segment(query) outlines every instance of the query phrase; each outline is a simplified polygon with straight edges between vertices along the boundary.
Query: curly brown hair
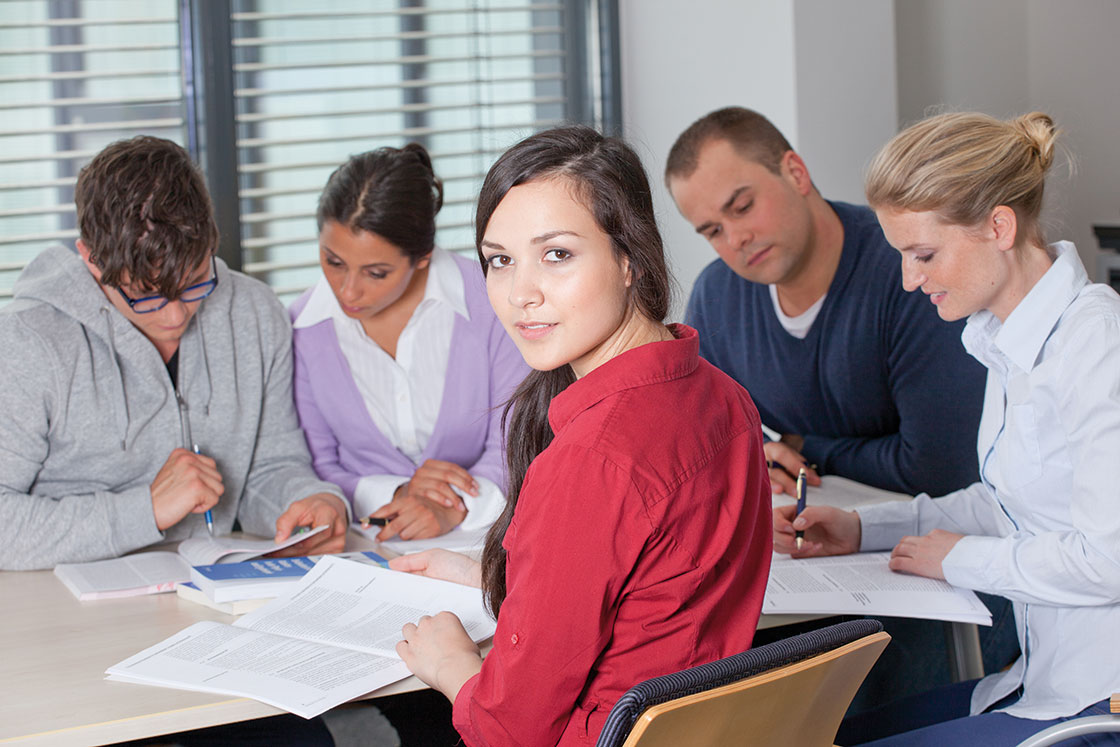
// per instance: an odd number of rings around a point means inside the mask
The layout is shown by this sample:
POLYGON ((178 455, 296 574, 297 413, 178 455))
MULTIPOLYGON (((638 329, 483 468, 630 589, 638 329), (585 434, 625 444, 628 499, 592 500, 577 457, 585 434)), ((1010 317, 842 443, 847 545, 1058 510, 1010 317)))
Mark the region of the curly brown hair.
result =
POLYGON ((201 173, 181 146, 168 140, 150 136, 139 136, 112 143, 100 152, 79 172, 75 194, 79 230, 92 262, 101 272, 101 283, 117 288, 126 280, 131 286, 175 299, 201 265, 217 248, 219 236, 212 205, 201 173))

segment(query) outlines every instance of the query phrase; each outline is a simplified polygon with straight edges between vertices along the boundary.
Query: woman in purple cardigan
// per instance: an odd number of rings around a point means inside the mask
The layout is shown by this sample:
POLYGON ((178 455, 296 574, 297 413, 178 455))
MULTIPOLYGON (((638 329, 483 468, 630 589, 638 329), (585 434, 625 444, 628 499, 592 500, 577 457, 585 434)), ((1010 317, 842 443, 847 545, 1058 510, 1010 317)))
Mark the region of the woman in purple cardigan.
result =
POLYGON ((377 539, 416 539, 442 535, 458 525, 468 530, 490 525, 504 507, 505 476, 500 425, 502 407, 528 370, 489 305, 479 264, 434 247, 435 216, 442 204, 442 186, 423 147, 413 142, 401 149, 382 148, 352 157, 332 174, 321 196, 317 212, 322 278, 292 305, 296 405, 318 475, 340 486, 353 503, 354 514, 388 520, 377 539))

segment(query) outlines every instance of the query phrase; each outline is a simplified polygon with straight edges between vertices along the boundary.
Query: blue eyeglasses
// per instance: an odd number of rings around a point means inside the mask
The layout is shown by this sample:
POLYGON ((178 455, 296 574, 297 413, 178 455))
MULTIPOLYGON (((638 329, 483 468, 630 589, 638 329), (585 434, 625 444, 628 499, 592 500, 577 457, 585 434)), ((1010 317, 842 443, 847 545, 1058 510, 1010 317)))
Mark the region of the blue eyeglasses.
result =
MULTIPOLYGON (((194 304, 212 294, 217 286, 217 264, 211 255, 211 270, 212 278, 185 288, 179 295, 179 300, 187 304, 194 304)), ((161 296, 145 296, 141 298, 129 298, 129 294, 118 288, 117 291, 132 310, 140 314, 149 314, 153 311, 158 311, 168 305, 170 301, 166 298, 161 296)))
MULTIPOLYGON (((177 300, 187 303, 199 302, 213 292, 217 285, 216 262, 212 255, 211 262, 212 276, 209 280, 189 286, 181 291, 177 300)), ((134 313, 141 314, 154 312, 161 309, 169 303, 169 299, 160 295, 147 296, 137 299, 131 299, 121 288, 115 288, 134 313)))

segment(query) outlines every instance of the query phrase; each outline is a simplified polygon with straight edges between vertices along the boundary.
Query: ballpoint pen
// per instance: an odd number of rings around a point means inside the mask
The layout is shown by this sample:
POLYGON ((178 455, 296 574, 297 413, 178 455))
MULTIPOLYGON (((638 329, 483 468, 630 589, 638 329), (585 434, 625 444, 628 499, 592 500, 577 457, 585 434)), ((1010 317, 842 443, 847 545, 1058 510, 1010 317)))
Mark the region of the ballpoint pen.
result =
MULTIPOLYGON (((212 537, 214 533, 213 528, 213 519, 211 510, 207 509, 204 515, 205 520, 208 532, 212 537)), ((192 449, 195 454, 200 454, 200 450, 198 444, 193 444, 192 449)))
MULTIPOLYGON (((806 467, 801 467, 798 474, 796 485, 797 500, 795 518, 804 511, 806 502, 806 467)), ((804 530, 795 530, 795 542, 797 550, 801 550, 804 539, 804 530)))
POLYGON ((359 520, 359 523, 363 529, 367 529, 371 526, 375 526, 384 527, 391 521, 397 517, 397 514, 393 514, 387 517, 380 517, 370 516, 364 517, 359 520))

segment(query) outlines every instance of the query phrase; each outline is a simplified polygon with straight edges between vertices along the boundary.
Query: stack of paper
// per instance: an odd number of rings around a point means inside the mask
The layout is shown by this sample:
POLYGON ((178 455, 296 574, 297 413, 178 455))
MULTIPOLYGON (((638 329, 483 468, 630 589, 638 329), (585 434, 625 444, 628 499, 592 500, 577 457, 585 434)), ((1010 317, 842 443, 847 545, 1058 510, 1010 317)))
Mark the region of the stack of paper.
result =
POLYGON ((493 635, 495 624, 484 610, 481 590, 327 556, 305 575, 297 588, 230 625, 212 622, 200 622, 106 670, 110 680, 253 698, 304 717, 310 718, 349 700, 408 676, 410 672, 394 651, 404 623, 417 621, 422 615, 448 610, 456 614, 473 640, 479 642, 493 635))

